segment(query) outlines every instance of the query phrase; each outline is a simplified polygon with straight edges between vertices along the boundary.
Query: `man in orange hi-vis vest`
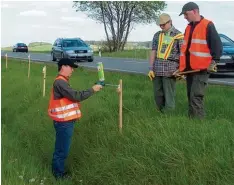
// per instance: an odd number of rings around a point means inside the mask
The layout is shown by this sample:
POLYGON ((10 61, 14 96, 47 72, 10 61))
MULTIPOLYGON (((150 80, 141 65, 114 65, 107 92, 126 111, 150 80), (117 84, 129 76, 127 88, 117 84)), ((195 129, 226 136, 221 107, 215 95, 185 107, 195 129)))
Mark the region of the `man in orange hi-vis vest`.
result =
POLYGON ((58 63, 58 68, 59 74, 55 79, 51 93, 48 110, 48 114, 53 121, 54 126, 56 133, 55 149, 53 154, 52 165, 52 172, 56 179, 60 178, 66 178, 71 176, 67 171, 65 173, 64 166, 65 160, 68 155, 75 122, 81 118, 80 102, 88 98, 103 87, 100 85, 94 85, 91 89, 81 91, 77 91, 71 88, 69 84, 69 79, 73 72, 74 68, 79 67, 71 60, 66 58, 62 58, 58 63))
POLYGON ((201 119, 205 117, 204 104, 204 100, 205 88, 207 84, 210 72, 216 72, 216 62, 219 61, 222 54, 222 43, 220 38, 213 23, 209 20, 200 15, 199 8, 197 4, 193 2, 189 2, 184 5, 180 14, 185 16, 184 17, 189 23, 186 28, 184 36, 184 40, 181 49, 179 71, 197 70, 200 72, 192 73, 188 74, 186 78, 187 86, 187 93, 189 105, 189 109, 188 114, 190 118, 197 118, 201 119))

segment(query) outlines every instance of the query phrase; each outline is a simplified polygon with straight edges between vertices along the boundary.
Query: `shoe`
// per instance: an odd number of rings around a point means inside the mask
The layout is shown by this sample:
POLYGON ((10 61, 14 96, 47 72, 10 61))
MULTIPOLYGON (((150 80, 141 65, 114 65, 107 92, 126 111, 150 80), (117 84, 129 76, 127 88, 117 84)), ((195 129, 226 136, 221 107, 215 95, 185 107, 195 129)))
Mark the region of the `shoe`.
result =
POLYGON ((65 172, 61 175, 55 176, 56 180, 61 180, 68 179, 72 179, 72 174, 69 172, 65 172))
POLYGON ((159 113, 163 113, 163 108, 160 108, 156 107, 156 111, 159 113))

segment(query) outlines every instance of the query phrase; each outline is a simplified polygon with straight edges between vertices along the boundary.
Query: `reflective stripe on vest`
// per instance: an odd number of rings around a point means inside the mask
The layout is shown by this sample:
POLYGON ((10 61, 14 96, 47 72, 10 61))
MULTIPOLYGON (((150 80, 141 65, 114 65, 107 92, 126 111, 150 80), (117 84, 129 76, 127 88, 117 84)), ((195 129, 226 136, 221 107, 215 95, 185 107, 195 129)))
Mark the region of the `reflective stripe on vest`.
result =
POLYGON ((164 34, 160 33, 159 38, 158 46, 157 53, 157 58, 160 58, 160 52, 162 48, 163 38, 164 40, 164 34))
POLYGON ((208 53, 202 52, 190 52, 190 54, 192 54, 196 56, 203 57, 210 57, 212 56, 208 53))
MULTIPOLYGON (((53 120, 62 122, 66 121, 75 120, 81 118, 81 112, 79 107, 79 103, 77 102, 72 101, 64 97, 55 101, 54 96, 53 88, 52 87, 50 101, 49 103, 48 114, 53 120)), ((67 82, 67 81, 68 80, 61 76, 59 76, 54 80, 61 79, 67 82)))
POLYGON ((191 42, 192 43, 207 44, 207 41, 206 40, 198 39, 192 39, 191 42))
POLYGON ((173 37, 169 36, 165 36, 164 33, 160 33, 159 38, 158 48, 157 53, 157 58, 158 58, 162 59, 167 60, 171 53, 172 47, 174 43, 175 40, 178 39, 183 39, 184 35, 180 33, 173 37), (168 45, 164 53, 161 51, 162 49, 163 44, 168 44, 168 45))
POLYGON ((198 70, 203 70, 208 68, 212 59, 208 45, 207 40, 207 28, 208 24, 212 21, 210 21, 206 19, 202 19, 197 25, 194 30, 192 35, 190 48, 187 48, 188 47, 188 43, 191 27, 190 25, 187 26, 185 31, 185 35, 183 44, 181 47, 180 62, 179 69, 180 71, 184 71, 186 67, 186 55, 187 49, 189 49, 190 56, 189 60, 190 64, 190 66, 193 70, 200 69, 198 70))
POLYGON ((62 114, 53 115, 54 119, 55 118, 63 119, 62 118, 64 119, 67 118, 71 116, 73 116, 77 114, 81 114, 80 110, 75 110, 70 112, 62 114))
POLYGON ((77 103, 73 103, 73 104, 66 105, 62 107, 58 107, 53 109, 51 109, 51 113, 56 112, 58 112, 68 110, 79 106, 78 105, 77 103))

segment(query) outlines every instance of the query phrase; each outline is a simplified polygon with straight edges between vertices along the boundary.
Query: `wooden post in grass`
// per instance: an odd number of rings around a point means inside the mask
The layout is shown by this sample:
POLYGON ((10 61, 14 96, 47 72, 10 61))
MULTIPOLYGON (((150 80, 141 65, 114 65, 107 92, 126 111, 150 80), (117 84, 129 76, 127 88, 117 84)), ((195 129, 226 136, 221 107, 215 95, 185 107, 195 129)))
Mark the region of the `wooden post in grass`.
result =
POLYGON ((46 76, 46 66, 43 67, 43 73, 42 71, 43 75, 43 98, 45 95, 45 90, 46 76))
POLYGON ((136 45, 135 47, 135 57, 134 57, 136 61, 136 45))
POLYGON ((5 54, 6 62, 6 69, 8 68, 8 64, 7 61, 8 63, 7 58, 7 53, 5 54))
POLYGON ((99 45, 98 49, 99 53, 99 57, 101 57, 101 49, 99 45))
POLYGON ((117 85, 117 89, 116 90, 119 95, 119 131, 122 135, 122 106, 123 108, 122 101, 122 79, 119 80, 119 85, 109 84, 105 84, 104 70, 102 62, 98 62, 97 64, 98 74, 99 79, 98 84, 104 84, 106 86, 112 86, 116 87, 117 85))
POLYGON ((30 53, 28 56, 28 79, 30 76, 30 62, 31 64, 30 59, 30 53))
POLYGON ((122 106, 123 108, 122 101, 122 79, 119 80, 119 85, 117 91, 119 94, 119 130, 122 135, 122 106))

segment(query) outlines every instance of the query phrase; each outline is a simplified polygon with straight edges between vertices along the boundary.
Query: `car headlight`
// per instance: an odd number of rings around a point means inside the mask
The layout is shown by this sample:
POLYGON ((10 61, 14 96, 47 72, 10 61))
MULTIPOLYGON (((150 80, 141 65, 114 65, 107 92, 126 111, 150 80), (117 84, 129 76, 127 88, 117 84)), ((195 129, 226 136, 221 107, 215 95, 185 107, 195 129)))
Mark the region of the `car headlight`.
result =
POLYGON ((228 55, 224 55, 219 58, 221 59, 232 59, 232 57, 228 55))
POLYGON ((66 53, 71 54, 75 53, 74 52, 73 50, 67 50, 66 53))
POLYGON ((93 50, 88 50, 89 53, 93 53, 93 50))

